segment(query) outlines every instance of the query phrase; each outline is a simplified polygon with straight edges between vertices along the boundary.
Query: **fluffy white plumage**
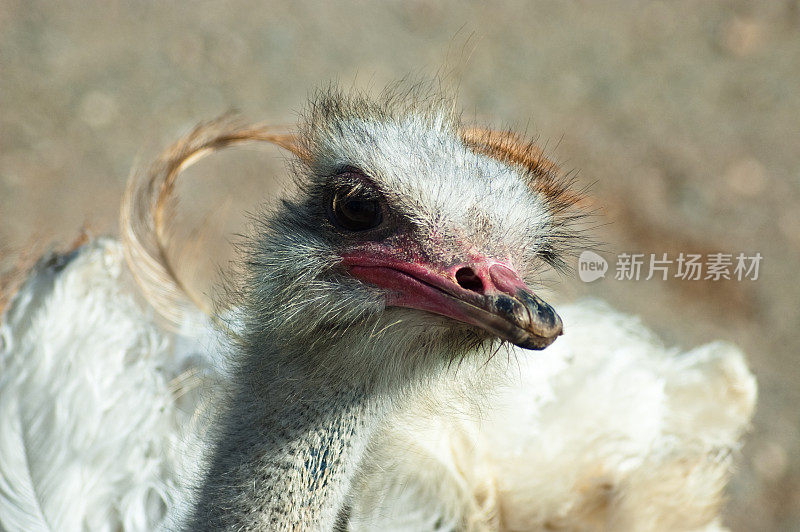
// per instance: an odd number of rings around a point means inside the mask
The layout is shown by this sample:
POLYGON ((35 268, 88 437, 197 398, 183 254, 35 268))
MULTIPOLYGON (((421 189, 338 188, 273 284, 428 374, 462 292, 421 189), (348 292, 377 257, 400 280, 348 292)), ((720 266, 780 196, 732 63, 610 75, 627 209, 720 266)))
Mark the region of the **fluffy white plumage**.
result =
MULTIPOLYGON (((466 515, 476 530, 717 530, 720 495, 728 478, 732 454, 754 408, 756 385, 738 348, 718 341, 686 352, 666 348, 636 318, 620 314, 601 302, 589 300, 561 307, 565 322, 570 324, 563 338, 542 354, 519 352, 513 361, 499 360, 495 366, 506 378, 477 403, 442 383, 444 391, 436 401, 438 413, 415 405, 402 420, 389 426, 374 447, 376 453, 366 466, 354 514, 365 530, 393 528, 405 516, 421 516, 428 502, 450 500, 453 524, 466 515), (417 493, 409 489, 409 484, 422 487, 417 493)), ((404 530, 419 530, 418 522, 409 522, 404 530)))
MULTIPOLYGON (((754 408, 757 387, 740 351, 730 344, 712 343, 684 353, 664 347, 637 319, 617 313, 600 302, 587 301, 559 307, 567 327, 565 335, 544 352, 498 353, 486 369, 480 397, 464 392, 475 371, 465 367, 463 381, 446 380, 391 421, 373 439, 350 496, 352 529, 421 530, 466 521, 471 529, 535 530, 718 530, 720 499, 742 431, 746 429, 754 408)), ((195 468, 203 451, 205 411, 213 401, 213 383, 223 378, 217 356, 225 344, 199 314, 186 317, 183 332, 166 332, 139 294, 116 241, 101 238, 64 257, 41 261, 3 315, 0 360, 0 528, 7 531, 146 530, 174 526, 190 501, 195 468)))
POLYGON ((0 363, 0 526, 7 531, 69 530, 150 530, 186 497, 183 465, 189 465, 195 450, 193 417, 198 404, 193 396, 181 396, 181 377, 187 371, 206 371, 208 356, 158 328, 151 313, 139 300, 118 243, 103 239, 61 258, 41 261, 16 296, 2 320, 3 348, 0 363))

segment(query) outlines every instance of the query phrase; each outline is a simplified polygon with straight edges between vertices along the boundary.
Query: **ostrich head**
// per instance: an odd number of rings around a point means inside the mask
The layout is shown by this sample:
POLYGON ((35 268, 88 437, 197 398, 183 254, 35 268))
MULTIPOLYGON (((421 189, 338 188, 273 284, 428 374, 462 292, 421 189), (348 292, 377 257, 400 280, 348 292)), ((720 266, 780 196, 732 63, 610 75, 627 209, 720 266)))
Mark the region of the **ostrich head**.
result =
POLYGON ((298 187, 297 195, 266 216, 247 259, 250 278, 247 301, 250 344, 276 343, 315 371, 347 377, 384 378, 393 372, 408 373, 433 364, 447 364, 469 352, 507 342, 528 349, 544 349, 562 333, 562 322, 553 308, 537 295, 536 277, 543 267, 560 263, 560 249, 569 235, 566 208, 571 204, 550 163, 532 146, 505 135, 463 129, 457 116, 443 111, 441 103, 408 103, 409 98, 387 98, 378 103, 359 97, 345 97, 331 90, 319 96, 310 106, 296 152, 301 154, 294 168, 298 187))

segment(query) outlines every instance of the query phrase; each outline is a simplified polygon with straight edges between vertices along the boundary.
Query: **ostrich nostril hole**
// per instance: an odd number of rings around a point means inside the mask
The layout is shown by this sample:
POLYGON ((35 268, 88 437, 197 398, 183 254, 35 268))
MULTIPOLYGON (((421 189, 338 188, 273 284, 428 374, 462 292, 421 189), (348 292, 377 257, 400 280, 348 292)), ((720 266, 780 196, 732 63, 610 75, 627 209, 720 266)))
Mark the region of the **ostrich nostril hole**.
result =
POLYGON ((467 267, 463 267, 456 271, 455 276, 457 282, 462 288, 482 294, 484 290, 483 282, 471 268, 467 267))

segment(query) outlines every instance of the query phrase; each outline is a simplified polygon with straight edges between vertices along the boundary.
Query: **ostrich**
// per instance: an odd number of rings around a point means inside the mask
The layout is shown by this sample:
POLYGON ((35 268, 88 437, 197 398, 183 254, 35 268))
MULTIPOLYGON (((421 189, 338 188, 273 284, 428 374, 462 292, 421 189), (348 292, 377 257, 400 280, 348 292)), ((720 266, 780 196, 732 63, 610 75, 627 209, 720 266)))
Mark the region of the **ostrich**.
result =
POLYGON ((45 256, 34 268, 3 314, 0 366, 0 527, 5 530, 151 529, 214 530, 529 530, 537 529, 718 530, 721 493, 755 401, 755 382, 737 348, 717 342, 683 353, 665 348, 636 320, 595 301, 566 305, 558 312, 541 297, 538 280, 543 267, 561 266, 571 242, 581 235, 574 229, 576 197, 539 149, 512 134, 466 127, 444 102, 407 96, 374 100, 330 90, 314 99, 295 135, 221 121, 200 127, 157 162, 150 174, 133 178, 122 209, 122 242, 99 238, 64 255, 45 256), (297 192, 261 219, 244 255, 245 279, 211 312, 201 313, 202 302, 175 274, 167 252, 168 199, 179 171, 201 154, 249 139, 273 142, 293 153, 297 192))

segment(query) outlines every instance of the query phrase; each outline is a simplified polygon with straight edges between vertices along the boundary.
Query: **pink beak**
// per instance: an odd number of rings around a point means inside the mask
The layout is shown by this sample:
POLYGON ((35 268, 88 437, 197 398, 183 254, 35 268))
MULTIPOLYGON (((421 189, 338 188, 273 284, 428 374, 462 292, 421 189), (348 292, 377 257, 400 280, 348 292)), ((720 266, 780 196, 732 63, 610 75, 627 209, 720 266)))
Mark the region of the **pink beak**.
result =
POLYGON ((545 349, 563 332, 562 320, 549 305, 534 294, 513 269, 497 261, 481 259, 440 269, 420 262, 408 262, 394 257, 390 252, 372 251, 343 255, 343 263, 355 278, 389 291, 387 305, 422 310, 445 316, 483 329, 500 338, 527 349, 545 349))

